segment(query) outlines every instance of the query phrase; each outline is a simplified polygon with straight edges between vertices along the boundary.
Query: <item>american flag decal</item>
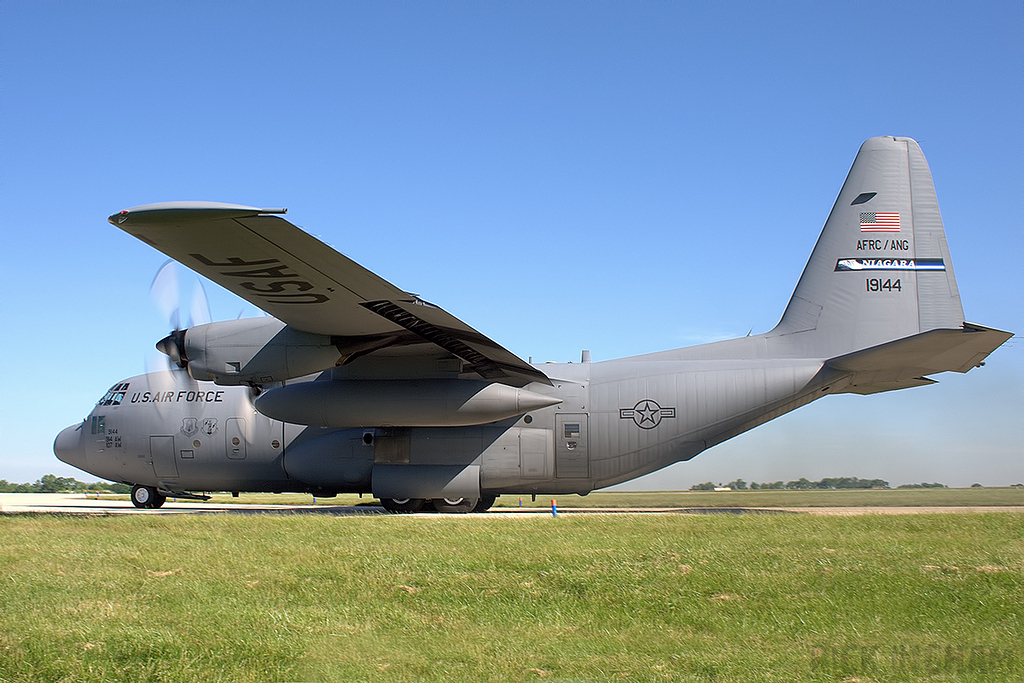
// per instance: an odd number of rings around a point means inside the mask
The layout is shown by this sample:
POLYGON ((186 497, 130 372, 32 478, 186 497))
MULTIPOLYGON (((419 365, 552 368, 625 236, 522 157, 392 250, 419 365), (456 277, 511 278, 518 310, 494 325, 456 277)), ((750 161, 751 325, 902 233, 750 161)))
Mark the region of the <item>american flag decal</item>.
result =
POLYGON ((888 213, 862 212, 860 215, 860 232, 900 232, 900 217, 899 213, 888 213))

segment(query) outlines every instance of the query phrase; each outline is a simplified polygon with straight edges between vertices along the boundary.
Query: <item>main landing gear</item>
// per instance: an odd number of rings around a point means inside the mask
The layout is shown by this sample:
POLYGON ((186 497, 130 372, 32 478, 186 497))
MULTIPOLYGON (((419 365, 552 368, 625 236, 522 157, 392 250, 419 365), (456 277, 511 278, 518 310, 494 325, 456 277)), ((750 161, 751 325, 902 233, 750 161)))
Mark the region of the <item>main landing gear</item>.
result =
POLYGON ((162 507, 166 500, 166 496, 158 492, 157 488, 138 485, 134 485, 131 491, 131 498, 132 502, 136 508, 145 509, 156 509, 162 507))
POLYGON ((478 513, 486 511, 494 504, 497 496, 484 496, 478 499, 470 498, 460 498, 450 499, 446 498, 429 500, 412 498, 402 499, 396 499, 384 498, 380 499, 382 507, 389 512, 397 514, 406 514, 424 511, 433 511, 452 514, 478 513))

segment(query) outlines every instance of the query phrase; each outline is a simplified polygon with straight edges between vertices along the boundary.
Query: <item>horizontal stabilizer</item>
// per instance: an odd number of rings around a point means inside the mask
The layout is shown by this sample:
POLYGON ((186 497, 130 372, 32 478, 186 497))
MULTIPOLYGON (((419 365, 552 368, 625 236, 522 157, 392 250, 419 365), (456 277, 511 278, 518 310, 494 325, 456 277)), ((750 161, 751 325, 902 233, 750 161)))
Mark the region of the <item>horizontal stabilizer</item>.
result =
POLYGON ((861 384, 851 385, 841 391, 835 393, 851 393, 865 395, 921 386, 925 386, 938 383, 937 381, 926 377, 919 377, 902 380, 888 381, 879 381, 869 384, 861 384))
POLYGON ((924 375, 947 371, 964 373, 983 364, 985 357, 1014 335, 1010 333, 965 322, 962 329, 937 329, 828 360, 825 367, 851 376, 849 385, 839 391, 850 393, 868 394, 934 383, 924 375))

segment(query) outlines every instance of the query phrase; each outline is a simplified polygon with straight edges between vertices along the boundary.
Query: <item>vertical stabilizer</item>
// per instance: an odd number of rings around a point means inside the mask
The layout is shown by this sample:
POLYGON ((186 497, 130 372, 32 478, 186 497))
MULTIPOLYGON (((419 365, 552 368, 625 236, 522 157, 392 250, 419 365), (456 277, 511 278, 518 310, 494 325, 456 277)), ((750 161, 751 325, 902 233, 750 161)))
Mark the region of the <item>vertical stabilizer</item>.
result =
POLYGON ((960 329, 964 318, 930 171, 918 143, 910 138, 885 136, 869 139, 862 145, 783 316, 776 328, 768 334, 791 348, 789 352, 806 357, 834 357, 934 329, 960 329))

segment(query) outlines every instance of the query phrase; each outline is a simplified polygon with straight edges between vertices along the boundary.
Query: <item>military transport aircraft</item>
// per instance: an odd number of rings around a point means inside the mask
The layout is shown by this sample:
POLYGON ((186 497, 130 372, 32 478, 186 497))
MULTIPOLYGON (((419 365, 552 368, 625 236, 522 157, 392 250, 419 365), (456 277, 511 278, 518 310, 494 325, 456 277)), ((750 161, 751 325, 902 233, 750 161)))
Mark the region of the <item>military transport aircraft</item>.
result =
POLYGON ((839 393, 869 394, 934 383, 926 375, 975 368, 1012 334, 965 322, 929 167, 916 141, 905 137, 877 137, 863 143, 779 324, 764 334, 610 361, 536 365, 528 363, 442 309, 387 282, 281 218, 284 210, 205 202, 175 202, 138 206, 112 215, 109 222, 266 311, 271 317, 215 322, 174 331, 157 344, 176 368, 116 381, 83 422, 60 432, 53 447, 58 459, 102 478, 134 485, 131 500, 140 508, 159 508, 168 495, 187 497, 210 491, 309 492, 323 497, 343 492, 373 493, 388 511, 482 512, 501 494, 584 494, 691 458, 710 447, 823 396, 839 393))

